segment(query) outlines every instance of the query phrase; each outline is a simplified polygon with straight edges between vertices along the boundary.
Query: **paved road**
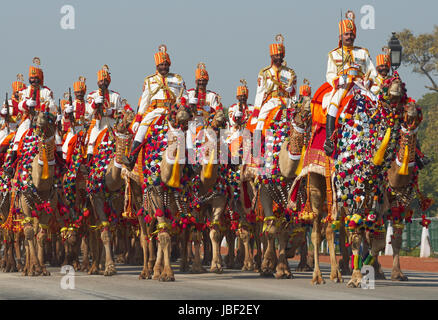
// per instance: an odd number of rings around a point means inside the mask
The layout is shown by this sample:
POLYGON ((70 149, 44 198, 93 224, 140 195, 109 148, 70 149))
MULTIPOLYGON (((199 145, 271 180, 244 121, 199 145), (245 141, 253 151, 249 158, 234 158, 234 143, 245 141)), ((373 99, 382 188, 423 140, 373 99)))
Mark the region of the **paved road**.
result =
MULTIPOLYGON (((242 300, 252 300, 341 299, 438 299, 438 273, 405 272, 409 278, 409 282, 393 282, 389 280, 376 280, 375 290, 351 289, 346 287, 346 282, 339 284, 332 283, 329 279, 329 265, 323 265, 322 270, 327 284, 315 287, 310 284, 311 272, 294 273, 295 279, 281 280, 261 278, 258 274, 236 270, 225 270, 223 274, 183 274, 178 272, 177 267, 175 273, 176 281, 167 283, 150 280, 138 280, 141 268, 136 266, 117 266, 118 272, 114 277, 92 276, 79 271, 75 275, 75 290, 61 290, 61 280, 64 275, 60 273, 60 268, 49 268, 52 275, 48 277, 24 277, 19 273, 0 273, 0 299, 25 299, 74 300, 81 299, 90 300, 135 299, 158 300, 242 300)), ((293 271, 298 262, 290 261, 291 266, 293 271)), ((390 277, 390 271, 385 269, 386 276, 390 277)))

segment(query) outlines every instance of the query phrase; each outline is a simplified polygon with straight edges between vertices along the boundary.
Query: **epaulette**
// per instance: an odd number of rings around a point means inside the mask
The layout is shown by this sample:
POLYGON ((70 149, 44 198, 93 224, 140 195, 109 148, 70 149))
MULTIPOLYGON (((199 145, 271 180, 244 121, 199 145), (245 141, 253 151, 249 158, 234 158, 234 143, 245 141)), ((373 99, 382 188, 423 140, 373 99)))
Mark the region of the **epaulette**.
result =
POLYGON ((90 96, 97 92, 97 90, 91 92, 87 95, 90 96))
POLYGON ((207 93, 212 93, 216 95, 219 95, 217 93, 208 89, 207 88, 207 93))
POLYGON ((196 90, 193 88, 189 89, 186 91, 189 92, 196 90))
POLYGON ((145 77, 144 82, 145 82, 149 79, 155 76, 157 74, 152 74, 150 75, 145 77))
POLYGON ((360 47, 356 47, 356 45, 354 48, 359 50, 363 50, 369 55, 370 55, 369 50, 365 48, 360 47))
POLYGON ((51 91, 53 91, 51 89, 46 86, 43 86, 43 88, 48 90, 51 91))
POLYGON ((267 66, 267 67, 261 69, 261 71, 259 73, 260 76, 263 76, 264 73, 271 68, 271 66, 267 66))
POLYGON ((169 73, 169 75, 170 75, 177 78, 181 83, 183 80, 182 76, 178 74, 174 73, 169 73))
POLYGON ((108 90, 112 93, 114 93, 119 95, 121 94, 117 92, 112 90, 108 90))

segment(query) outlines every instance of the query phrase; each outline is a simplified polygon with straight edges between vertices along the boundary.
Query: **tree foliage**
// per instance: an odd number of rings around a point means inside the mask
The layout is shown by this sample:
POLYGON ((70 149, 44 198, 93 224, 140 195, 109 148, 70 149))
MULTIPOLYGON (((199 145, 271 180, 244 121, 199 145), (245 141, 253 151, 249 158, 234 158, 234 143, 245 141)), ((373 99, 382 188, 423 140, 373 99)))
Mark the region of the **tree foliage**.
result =
POLYGON ((426 86, 427 89, 438 92, 438 84, 433 77, 438 75, 438 26, 435 26, 432 33, 427 33, 416 36, 408 29, 406 29, 396 34, 403 48, 402 59, 403 64, 407 66, 412 66, 412 71, 426 76, 433 86, 426 86))
POLYGON ((419 180, 419 186, 424 195, 430 198, 434 199, 435 203, 430 210, 430 214, 433 215, 438 216, 438 141, 437 137, 438 127, 438 93, 429 93, 417 102, 422 107, 423 115, 423 121, 420 126, 418 134, 418 137, 420 141, 422 152, 433 161, 420 171, 419 180))

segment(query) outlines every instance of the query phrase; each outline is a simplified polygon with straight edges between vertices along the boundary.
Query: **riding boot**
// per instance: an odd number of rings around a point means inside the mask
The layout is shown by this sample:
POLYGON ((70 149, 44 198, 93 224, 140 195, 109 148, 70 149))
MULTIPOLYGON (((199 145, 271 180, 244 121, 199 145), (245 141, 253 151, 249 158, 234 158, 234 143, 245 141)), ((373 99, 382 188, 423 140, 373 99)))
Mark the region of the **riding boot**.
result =
POLYGON ((334 143, 331 139, 333 134, 335 130, 335 126, 336 118, 328 114, 327 116, 326 127, 326 140, 324 145, 324 149, 326 153, 326 155, 331 156, 332 156, 335 149, 334 143))
POLYGON ((10 155, 10 160, 11 166, 5 169, 5 173, 9 176, 12 177, 14 175, 15 171, 15 167, 13 165, 17 158, 17 151, 12 151, 10 155))
POLYGON ((131 170, 133 169, 137 160, 139 152, 139 150, 136 150, 142 143, 138 141, 134 140, 133 143, 130 153, 130 155, 128 159, 129 163, 128 162, 127 167, 131 170))

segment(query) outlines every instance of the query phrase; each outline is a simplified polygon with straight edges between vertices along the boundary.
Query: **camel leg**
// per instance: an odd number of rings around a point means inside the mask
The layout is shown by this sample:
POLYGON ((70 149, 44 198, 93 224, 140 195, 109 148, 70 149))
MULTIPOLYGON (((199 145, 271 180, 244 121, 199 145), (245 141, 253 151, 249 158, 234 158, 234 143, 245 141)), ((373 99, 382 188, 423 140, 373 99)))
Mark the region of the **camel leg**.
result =
POLYGON ((255 235, 254 240, 256 247, 256 253, 254 257, 254 272, 260 273, 263 256, 263 250, 267 248, 266 238, 262 233, 263 223, 259 222, 257 222, 255 228, 255 235), (263 244, 263 249, 262 246, 262 242, 263 244))
POLYGON ((188 262, 189 256, 188 258, 189 253, 189 249, 188 247, 190 242, 189 239, 190 235, 190 231, 187 228, 182 231, 181 237, 179 237, 181 241, 181 250, 180 271, 183 272, 188 272, 189 270, 189 260, 188 262))
POLYGON ((391 280, 396 281, 407 281, 408 277, 404 275, 402 271, 401 272, 400 261, 400 251, 402 243, 402 236, 403 228, 393 226, 393 230, 394 232, 391 241, 392 246, 393 250, 393 266, 391 276, 391 280))
POLYGON ((37 256, 41 270, 42 275, 45 276, 50 276, 50 272, 47 269, 44 262, 44 245, 47 239, 47 230, 40 228, 40 229, 37 235, 37 246, 38 254, 37 256))
POLYGON ((276 268, 276 272, 275 277, 278 279, 288 279, 293 278, 287 259, 286 253, 286 249, 289 239, 289 233, 287 229, 286 229, 282 226, 282 230, 280 231, 278 240, 279 248, 279 255, 278 262, 276 268))
POLYGON ((213 226, 210 231, 210 237, 212 245, 212 258, 210 272, 214 272, 219 274, 223 272, 222 261, 220 250, 221 241, 223 237, 217 226, 213 226))
POLYGON ((105 268, 104 275, 107 276, 111 276, 117 273, 116 272, 115 264, 112 258, 111 249, 111 245, 110 241, 111 237, 111 233, 109 229, 109 227, 104 227, 101 233, 101 237, 103 244, 105 252, 105 268))
POLYGON ((82 262, 80 270, 84 272, 88 272, 90 267, 89 264, 89 237, 86 235, 84 235, 81 240, 81 244, 80 246, 82 254, 82 262))
POLYGON ((17 271, 20 272, 22 271, 24 266, 23 266, 22 262, 21 245, 22 241, 21 240, 21 232, 17 232, 15 233, 14 234, 14 245, 15 255, 16 261, 17 271))
POLYGON ((344 282, 343 281, 342 277, 336 258, 335 246, 334 239, 335 241, 334 231, 333 229, 329 224, 326 228, 326 238, 328 246, 330 257, 331 270, 330 279, 336 283, 344 282))
POLYGON ((371 233, 366 231, 366 237, 369 243, 369 250, 368 255, 364 262, 365 264, 370 265, 374 268, 374 278, 377 280, 384 280, 386 279, 383 271, 379 262, 378 263, 378 258, 379 252, 385 249, 386 242, 385 237, 385 233, 371 233))
POLYGON ((245 256, 244 257, 244 264, 242 268, 242 271, 250 271, 254 270, 255 266, 254 265, 253 253, 251 248, 250 239, 250 234, 248 230, 246 228, 242 227, 239 231, 239 238, 241 245, 243 243, 245 256))
POLYGON ((90 234, 89 239, 90 249, 91 253, 92 265, 89 271, 88 270, 88 274, 92 275, 96 275, 100 274, 99 266, 99 262, 101 254, 100 249, 100 244, 99 242, 100 240, 98 236, 97 230, 93 230, 90 234))
POLYGON ((27 245, 27 258, 25 271, 25 275, 35 276, 40 274, 41 270, 41 265, 40 267, 35 246, 35 237, 34 228, 31 224, 26 224, 24 227, 24 232, 27 245))
POLYGON ((342 256, 339 262, 340 272, 341 270, 341 275, 351 275, 352 272, 350 268, 349 261, 350 258, 348 249, 345 244, 347 235, 346 234, 345 226, 342 219, 341 219, 341 223, 339 231, 339 244, 341 255, 342 256))
POLYGON ((308 248, 306 236, 306 230, 304 230, 303 233, 303 241, 299 249, 300 255, 300 261, 296 269, 296 271, 303 272, 312 271, 313 269, 309 266, 308 261, 308 248))
POLYGON ((169 234, 166 229, 166 231, 159 233, 158 237, 161 248, 163 264, 163 269, 160 275, 159 280, 164 282, 171 281, 175 281, 174 273, 171 267, 171 263, 170 259, 171 253, 171 238, 169 234))
MULTIPOLYGON (((236 269, 241 269, 244 267, 245 255, 245 246, 241 238, 240 237, 240 232, 237 237, 237 246, 235 262, 233 268, 236 269)), ((250 247, 249 241, 250 243, 250 237, 247 238, 249 238, 248 243, 250 247)), ((253 269, 254 268, 250 269, 253 270, 253 269)), ((252 255, 251 258, 252 260, 252 255)))
POLYGON ((163 245, 160 240, 160 238, 158 238, 157 241, 157 255, 153 271, 154 271, 153 280, 159 280, 164 267, 164 260, 163 262, 164 256, 163 249, 163 245))
POLYGON ((139 279, 151 279, 152 277, 151 273, 149 271, 147 263, 148 263, 148 239, 149 241, 148 236, 146 233, 146 225, 144 219, 140 216, 138 220, 139 220, 140 230, 140 241, 143 253, 143 268, 139 276, 139 279))
POLYGON ((201 256, 201 248, 200 250, 202 238, 202 234, 200 231, 196 231, 193 233, 194 249, 194 256, 193 263, 191 269, 191 273, 205 273, 206 269, 202 267, 201 256))
POLYGON ((357 259, 358 263, 357 263, 353 260, 352 263, 354 266, 351 280, 347 283, 347 286, 351 288, 358 288, 361 286, 362 276, 360 265, 360 262, 361 258, 359 253, 360 247, 362 240, 362 236, 361 232, 357 231, 354 231, 350 236, 350 240, 352 251, 352 255, 353 253, 352 259, 356 259, 357 259))
POLYGON ((226 268, 231 269, 234 267, 235 259, 235 243, 236 237, 234 231, 230 230, 228 230, 225 234, 225 236, 227 244, 228 251, 226 256, 225 256, 224 260, 226 267, 226 268))
POLYGON ((203 247, 203 256, 202 265, 209 265, 211 264, 212 256, 212 246, 208 231, 204 230, 203 232, 202 230, 203 237, 202 235, 203 247))
POLYGON ((319 250, 321 242, 321 230, 322 228, 321 223, 322 213, 323 209, 322 208, 325 196, 325 192, 326 188, 325 181, 324 177, 318 174, 310 173, 310 177, 309 181, 310 185, 310 198, 311 208, 313 212, 316 216, 313 222, 313 226, 312 233, 311 237, 313 246, 314 254, 314 266, 313 277, 311 283, 314 284, 325 284, 325 280, 323 279, 322 274, 320 270, 319 259, 319 250))
POLYGON ((266 230, 265 235, 267 239, 267 244, 261 266, 261 275, 267 277, 273 277, 274 272, 277 264, 277 256, 275 250, 275 240, 277 233, 276 219, 274 215, 272 206, 273 204, 272 200, 264 186, 262 186, 260 190, 260 199, 265 215, 265 224, 263 228, 266 230))

